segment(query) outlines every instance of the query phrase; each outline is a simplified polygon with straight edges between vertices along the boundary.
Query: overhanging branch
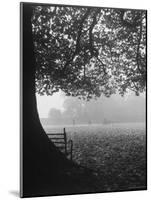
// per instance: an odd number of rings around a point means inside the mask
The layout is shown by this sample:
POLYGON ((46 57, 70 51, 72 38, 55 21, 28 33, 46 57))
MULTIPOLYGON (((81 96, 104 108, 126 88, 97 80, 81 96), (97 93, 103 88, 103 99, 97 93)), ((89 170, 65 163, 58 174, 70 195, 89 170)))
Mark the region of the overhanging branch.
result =
POLYGON ((140 24, 140 28, 139 35, 137 48, 136 59, 138 69, 141 74, 142 74, 142 70, 140 68, 139 61, 140 55, 139 54, 140 44, 142 36, 142 24, 140 24))
POLYGON ((89 42, 90 48, 89 49, 91 53, 91 57, 92 56, 94 55, 94 51, 95 49, 93 45, 93 38, 92 33, 93 29, 97 22, 96 17, 97 19, 97 16, 100 11, 100 9, 96 9, 98 10, 94 13, 93 18, 93 20, 91 25, 89 29, 89 42))
POLYGON ((70 63, 71 62, 72 62, 74 58, 78 53, 80 50, 80 39, 81 37, 83 24, 86 19, 89 15, 91 10, 92 9, 88 8, 81 20, 80 24, 79 25, 77 36, 76 43, 75 51, 73 53, 71 57, 65 64, 63 68, 64 70, 70 63))

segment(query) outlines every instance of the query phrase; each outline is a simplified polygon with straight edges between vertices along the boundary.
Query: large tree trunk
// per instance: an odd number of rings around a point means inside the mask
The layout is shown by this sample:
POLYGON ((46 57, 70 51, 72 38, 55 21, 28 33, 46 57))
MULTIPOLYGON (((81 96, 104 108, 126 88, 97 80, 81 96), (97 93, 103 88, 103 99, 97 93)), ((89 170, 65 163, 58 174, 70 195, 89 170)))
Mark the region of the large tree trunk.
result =
POLYGON ((37 110, 37 106, 35 92, 35 73, 36 67, 33 42, 32 33, 31 19, 33 12, 32 4, 28 3, 21 3, 21 53, 22 61, 21 65, 22 77, 21 84, 22 82, 21 93, 22 98, 21 101, 21 114, 22 118, 21 135, 21 197, 40 196, 48 195, 69 194, 80 193, 95 192, 99 189, 94 185, 92 180, 96 181, 93 176, 88 169, 81 167, 74 163, 68 160, 53 144, 49 139, 46 134, 40 122, 39 117, 37 110))
POLYGON ((66 165, 71 164, 59 150, 51 143, 41 125, 38 114, 37 109, 35 91, 35 65, 34 50, 32 36, 31 20, 32 14, 32 8, 30 4, 21 5, 22 12, 21 21, 22 28, 21 39, 23 52, 22 50, 22 84, 21 92, 23 97, 22 100, 22 110, 23 118, 22 120, 23 124, 22 129, 21 148, 23 153, 21 155, 21 171, 23 175, 23 178, 21 178, 21 196, 31 196, 54 194, 60 193, 59 185, 61 189, 61 181, 63 185, 65 183, 58 178, 62 178, 59 174, 61 168, 66 165))

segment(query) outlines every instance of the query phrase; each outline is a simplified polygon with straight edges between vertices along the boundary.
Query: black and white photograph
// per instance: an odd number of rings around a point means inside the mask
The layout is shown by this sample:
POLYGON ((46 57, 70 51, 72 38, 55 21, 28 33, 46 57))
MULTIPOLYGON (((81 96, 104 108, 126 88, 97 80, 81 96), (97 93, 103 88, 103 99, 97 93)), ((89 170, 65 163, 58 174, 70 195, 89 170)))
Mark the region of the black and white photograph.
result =
POLYGON ((147 75, 147 10, 143 9, 120 8, 73 5, 34 3, 20 3, 20 44, 21 76, 20 80, 21 116, 20 156, 20 197, 33 197, 114 192, 143 190, 147 190, 147 75))

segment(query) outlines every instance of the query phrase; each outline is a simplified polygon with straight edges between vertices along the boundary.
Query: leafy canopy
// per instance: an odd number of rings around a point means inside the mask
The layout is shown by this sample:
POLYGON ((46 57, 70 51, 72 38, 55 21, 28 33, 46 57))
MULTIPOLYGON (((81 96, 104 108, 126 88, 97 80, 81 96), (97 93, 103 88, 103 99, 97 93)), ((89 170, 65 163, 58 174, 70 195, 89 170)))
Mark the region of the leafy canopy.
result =
POLYGON ((51 95, 60 89, 66 93, 66 95, 77 96, 81 98, 91 99, 93 97, 100 97, 102 93, 108 97, 112 94, 118 91, 122 95, 128 90, 134 91, 137 95, 145 90, 146 84, 146 11, 138 10, 132 10, 85 7, 61 6, 37 6, 34 10, 32 21, 32 23, 36 60, 36 72, 35 76, 36 88, 36 92, 42 95, 44 94, 51 95))

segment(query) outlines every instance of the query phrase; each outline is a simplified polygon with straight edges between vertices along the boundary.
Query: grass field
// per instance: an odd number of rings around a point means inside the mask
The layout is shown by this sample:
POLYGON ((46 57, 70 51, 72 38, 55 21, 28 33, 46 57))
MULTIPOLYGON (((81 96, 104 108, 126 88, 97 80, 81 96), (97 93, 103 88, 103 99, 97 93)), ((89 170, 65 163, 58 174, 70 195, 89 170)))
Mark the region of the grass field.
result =
MULTIPOLYGON (((95 175, 103 186, 105 191, 112 191, 138 189, 145 189, 146 185, 146 134, 145 125, 141 123, 127 123, 123 124, 118 124, 96 125, 87 125, 69 126, 65 126, 67 132, 68 138, 73 140, 73 160, 79 164, 93 170, 95 175)), ((51 131, 61 131, 62 127, 57 127, 53 126, 46 129, 47 132, 51 131)))

